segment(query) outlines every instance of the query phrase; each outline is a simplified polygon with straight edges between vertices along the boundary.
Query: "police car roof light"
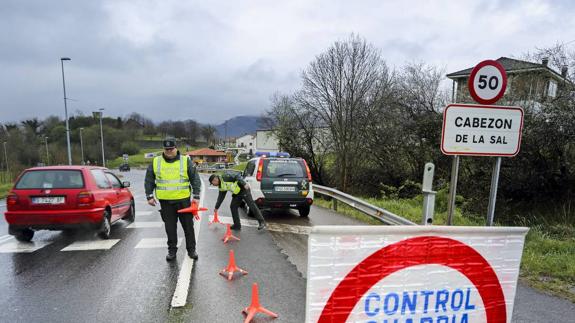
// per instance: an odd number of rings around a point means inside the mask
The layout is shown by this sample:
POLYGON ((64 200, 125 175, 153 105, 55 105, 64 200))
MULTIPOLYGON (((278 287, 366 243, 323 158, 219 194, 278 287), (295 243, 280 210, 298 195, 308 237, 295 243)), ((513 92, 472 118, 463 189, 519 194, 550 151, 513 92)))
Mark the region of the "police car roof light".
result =
POLYGON ((289 158, 290 156, 290 154, 286 152, 256 152, 255 155, 257 157, 274 157, 285 158, 289 158))

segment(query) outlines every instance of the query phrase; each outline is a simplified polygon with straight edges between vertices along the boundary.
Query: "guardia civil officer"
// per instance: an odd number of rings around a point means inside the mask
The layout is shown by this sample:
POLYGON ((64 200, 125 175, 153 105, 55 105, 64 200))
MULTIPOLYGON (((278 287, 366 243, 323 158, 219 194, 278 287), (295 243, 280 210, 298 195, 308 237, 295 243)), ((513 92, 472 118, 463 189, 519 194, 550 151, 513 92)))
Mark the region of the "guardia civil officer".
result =
POLYGON ((258 230, 266 228, 266 223, 259 209, 256 205, 252 198, 249 185, 245 181, 240 174, 229 173, 225 173, 221 175, 212 174, 209 178, 210 184, 219 188, 219 193, 215 208, 215 213, 219 209, 228 191, 232 193, 232 200, 230 204, 230 207, 234 224, 230 228, 234 230, 241 230, 241 224, 238 212, 238 209, 241 204, 242 200, 247 204, 250 210, 258 221, 259 225, 258 230))
POLYGON ((165 259, 170 262, 176 258, 177 248, 177 224, 178 218, 184 231, 188 256, 193 259, 198 259, 194 229, 193 216, 188 213, 177 213, 178 210, 189 207, 191 203, 190 199, 193 192, 193 200, 199 203, 199 197, 201 186, 201 181, 192 162, 188 156, 180 154, 176 146, 176 139, 167 137, 163 142, 163 154, 154 158, 153 162, 147 169, 145 180, 145 193, 149 205, 155 206, 154 190, 161 207, 160 213, 165 226, 167 236, 168 254, 165 259))

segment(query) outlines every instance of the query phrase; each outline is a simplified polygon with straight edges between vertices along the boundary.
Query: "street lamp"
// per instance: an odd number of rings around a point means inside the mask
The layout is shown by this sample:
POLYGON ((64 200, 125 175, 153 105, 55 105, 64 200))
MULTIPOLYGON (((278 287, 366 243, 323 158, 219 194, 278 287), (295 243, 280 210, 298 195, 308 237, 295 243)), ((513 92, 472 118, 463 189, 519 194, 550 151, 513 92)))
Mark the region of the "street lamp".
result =
POLYGON ((61 60, 62 73, 63 87, 64 96, 65 114, 66 133, 67 137, 67 145, 68 161, 69 165, 72 165, 71 151, 70 136, 70 132, 68 116, 67 109, 67 101, 65 83, 64 71, 64 67, 63 62, 66 61, 70 61, 71 59, 67 57, 62 57, 61 60))
POLYGON ((6 168, 6 172, 8 177, 10 178, 8 162, 7 154, 7 150, 6 146, 7 142, 6 141, 3 143, 4 149, 5 160, 6 168))
POLYGON ((47 158, 46 161, 46 165, 49 165, 50 164, 49 159, 48 141, 48 138, 49 137, 45 136, 45 140, 46 154, 47 158))
POLYGON ((100 108, 99 111, 95 111, 94 110, 93 115, 96 119, 98 117, 100 118, 100 122, 101 140, 102 160, 102 166, 105 167, 105 160, 104 147, 103 128, 102 124, 103 108, 100 108))
POLYGON ((86 164, 84 162, 84 154, 83 145, 82 132, 84 128, 80 127, 79 129, 80 133, 80 137, 81 151, 81 163, 82 165, 86 164))

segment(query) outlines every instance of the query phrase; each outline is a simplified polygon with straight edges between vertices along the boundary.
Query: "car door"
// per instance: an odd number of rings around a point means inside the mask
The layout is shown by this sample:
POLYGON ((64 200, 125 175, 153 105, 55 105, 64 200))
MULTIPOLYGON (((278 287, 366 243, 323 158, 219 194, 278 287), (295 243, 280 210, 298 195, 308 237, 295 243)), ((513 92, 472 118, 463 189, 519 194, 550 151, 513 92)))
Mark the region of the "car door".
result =
POLYGON ((252 189, 256 189, 260 188, 256 186, 258 182, 257 181, 255 177, 254 172, 256 165, 256 161, 258 160, 252 160, 247 163, 247 164, 242 174, 242 176, 252 189))
POLYGON ((120 213, 118 211, 115 207, 118 203, 119 197, 119 193, 112 186, 112 184, 102 169, 92 169, 91 172, 98 188, 99 189, 94 192, 95 200, 102 200, 106 201, 106 204, 110 206, 112 210, 112 216, 111 220, 114 221, 118 218, 120 213))
POLYGON ((105 173, 112 185, 114 191, 115 191, 118 198, 117 203, 114 207, 119 215, 120 217, 125 214, 130 206, 130 194, 128 189, 123 187, 121 182, 114 174, 110 172, 105 173))

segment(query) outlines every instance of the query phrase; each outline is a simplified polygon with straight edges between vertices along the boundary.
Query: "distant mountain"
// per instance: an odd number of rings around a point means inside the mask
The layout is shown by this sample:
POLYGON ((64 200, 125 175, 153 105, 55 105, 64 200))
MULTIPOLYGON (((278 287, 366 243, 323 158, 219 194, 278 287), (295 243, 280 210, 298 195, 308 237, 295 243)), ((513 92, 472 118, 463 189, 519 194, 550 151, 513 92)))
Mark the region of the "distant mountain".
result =
POLYGON ((256 116, 238 116, 227 120, 227 132, 226 130, 226 122, 216 126, 217 131, 220 138, 223 138, 227 133, 227 137, 238 137, 243 135, 247 133, 254 133, 260 128, 259 123, 260 117, 256 116))

